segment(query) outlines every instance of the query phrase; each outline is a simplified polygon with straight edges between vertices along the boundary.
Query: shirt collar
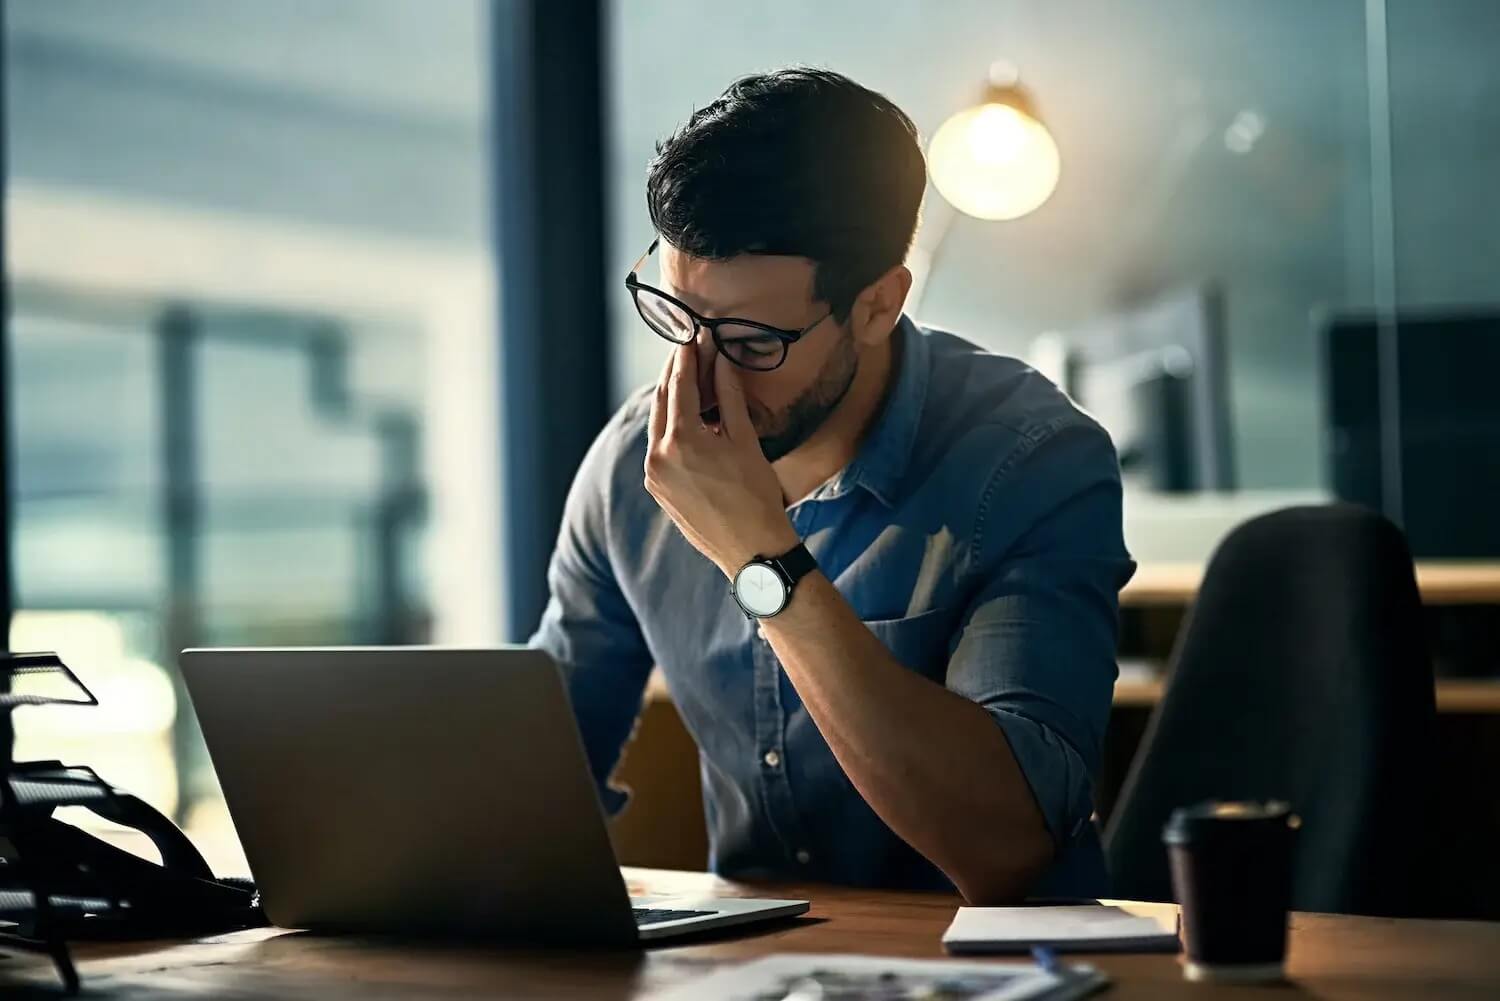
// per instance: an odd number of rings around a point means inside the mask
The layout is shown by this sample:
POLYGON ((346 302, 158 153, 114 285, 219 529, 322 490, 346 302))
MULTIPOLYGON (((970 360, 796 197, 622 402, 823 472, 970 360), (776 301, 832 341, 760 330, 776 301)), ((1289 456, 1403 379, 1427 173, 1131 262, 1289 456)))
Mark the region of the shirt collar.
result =
POLYGON ((889 508, 895 505, 897 488, 909 465, 927 393, 930 363, 930 345, 928 339, 907 316, 903 315, 893 331, 897 350, 895 379, 888 391, 880 412, 855 457, 841 478, 841 485, 852 483, 864 487, 889 508))

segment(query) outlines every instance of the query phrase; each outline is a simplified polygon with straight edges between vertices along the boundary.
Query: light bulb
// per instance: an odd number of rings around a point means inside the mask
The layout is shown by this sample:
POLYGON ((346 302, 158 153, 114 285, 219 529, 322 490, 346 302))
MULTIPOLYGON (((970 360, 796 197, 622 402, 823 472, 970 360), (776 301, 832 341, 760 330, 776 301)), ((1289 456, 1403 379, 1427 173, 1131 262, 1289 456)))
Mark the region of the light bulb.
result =
POLYGON ((1009 105, 991 102, 957 113, 944 122, 933 137, 928 154, 929 172, 939 193, 962 213, 984 220, 999 221, 1019 218, 1039 208, 1055 190, 1060 174, 1060 152, 1050 133, 1038 120, 1009 105))

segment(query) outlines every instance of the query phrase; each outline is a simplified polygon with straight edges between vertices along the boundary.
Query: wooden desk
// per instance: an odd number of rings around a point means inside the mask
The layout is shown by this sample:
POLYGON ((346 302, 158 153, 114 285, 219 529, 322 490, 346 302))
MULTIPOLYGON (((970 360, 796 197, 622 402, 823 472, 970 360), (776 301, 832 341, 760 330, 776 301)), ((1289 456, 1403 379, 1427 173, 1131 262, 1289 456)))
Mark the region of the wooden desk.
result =
MULTIPOLYGON (((186 998, 313 999, 455 998, 460 997, 635 999, 726 962, 744 960, 775 952, 849 952, 908 957, 941 957, 939 939, 959 901, 949 896, 858 891, 812 886, 738 886, 701 874, 627 869, 635 893, 802 896, 813 900, 812 914, 794 923, 688 945, 621 954, 489 950, 456 946, 401 946, 263 930, 185 944, 88 946, 78 949, 86 999, 186 998)), ((1299 914, 1293 917, 1289 965, 1292 987, 1226 988, 1186 983, 1176 957, 1160 955, 1091 957, 1115 982, 1110 999, 1232 998, 1407 999, 1492 999, 1500 997, 1500 924, 1388 920, 1299 914)), ((31 960, 20 963, 0 961, 0 994, 8 998, 56 998, 49 971, 31 960)))
MULTIPOLYGON (((1416 564, 1417 581, 1425 604, 1433 606, 1472 605, 1500 605, 1500 563, 1469 561, 1421 561, 1416 564)), ((1121 607, 1177 606, 1192 603, 1203 577, 1204 566, 1196 564, 1143 563, 1121 593, 1121 607)))

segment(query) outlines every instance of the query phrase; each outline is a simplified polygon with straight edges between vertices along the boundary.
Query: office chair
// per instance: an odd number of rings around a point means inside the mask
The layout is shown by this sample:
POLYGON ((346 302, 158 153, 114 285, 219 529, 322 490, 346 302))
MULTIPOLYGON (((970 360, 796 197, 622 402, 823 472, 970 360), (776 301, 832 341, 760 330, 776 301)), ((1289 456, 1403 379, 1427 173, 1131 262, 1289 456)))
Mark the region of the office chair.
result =
POLYGON ((1302 817, 1293 879, 1292 906, 1304 910, 1382 915, 1422 914, 1430 897, 1421 890, 1433 877, 1433 856, 1427 851, 1434 710, 1434 679, 1426 647, 1412 559, 1400 529, 1375 512, 1347 505, 1290 508, 1253 519, 1232 532, 1215 552, 1177 645, 1164 696, 1151 720, 1106 832, 1106 847, 1117 897, 1164 901, 1173 899, 1162 830, 1173 808, 1208 799, 1283 799, 1302 817))

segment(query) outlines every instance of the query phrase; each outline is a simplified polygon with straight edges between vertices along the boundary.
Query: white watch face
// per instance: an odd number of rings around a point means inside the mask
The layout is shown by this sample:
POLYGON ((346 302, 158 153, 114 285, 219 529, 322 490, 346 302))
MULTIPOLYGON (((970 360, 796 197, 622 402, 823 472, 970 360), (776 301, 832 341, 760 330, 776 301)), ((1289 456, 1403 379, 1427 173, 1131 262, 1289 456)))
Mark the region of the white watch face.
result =
POLYGON ((786 587, 780 576, 771 567, 757 563, 752 563, 743 568, 735 578, 734 587, 736 597, 743 608, 754 616, 770 616, 780 611, 786 600, 786 587))

